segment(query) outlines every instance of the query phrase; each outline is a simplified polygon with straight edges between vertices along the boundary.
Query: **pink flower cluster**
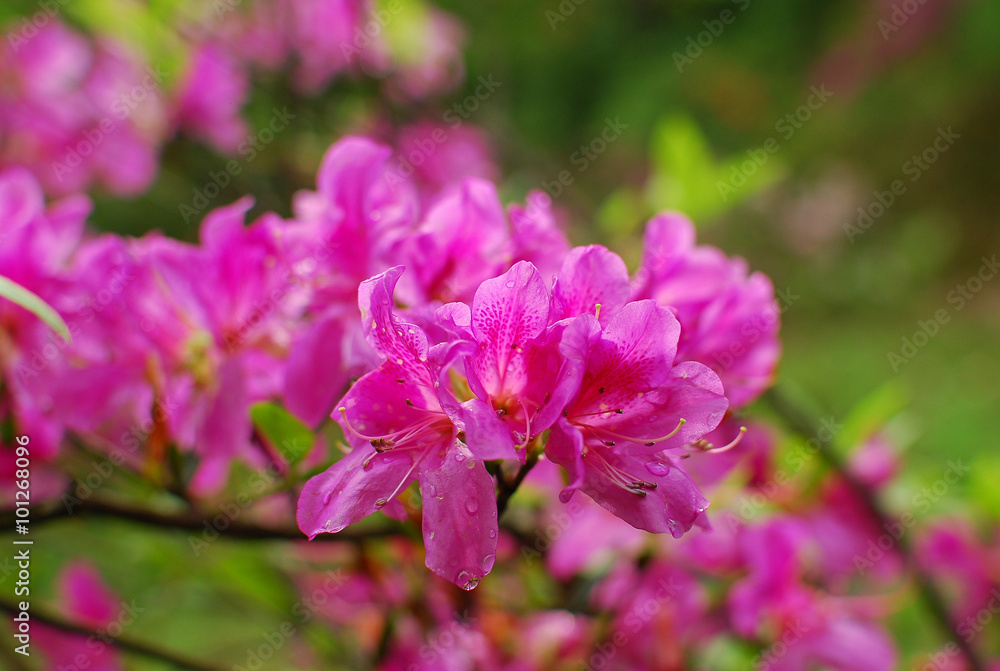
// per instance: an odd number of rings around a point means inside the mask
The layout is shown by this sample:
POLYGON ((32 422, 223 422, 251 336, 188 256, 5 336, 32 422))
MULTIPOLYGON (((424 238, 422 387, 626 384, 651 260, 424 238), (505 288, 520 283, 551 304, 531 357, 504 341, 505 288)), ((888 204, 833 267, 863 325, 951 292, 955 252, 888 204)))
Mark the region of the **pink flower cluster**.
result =
POLYGON ((30 169, 49 194, 68 195, 98 185, 118 196, 136 195, 147 189, 157 174, 161 148, 181 131, 228 155, 249 153, 252 138, 240 111, 249 99, 250 80, 253 69, 275 70, 294 60, 296 84, 303 94, 317 94, 337 76, 364 73, 387 80, 387 92, 406 101, 440 93, 457 85, 464 75, 460 51, 463 38, 461 26, 449 16, 429 6, 416 24, 396 0, 377 10, 369 0, 257 0, 245 11, 220 3, 205 6, 210 15, 194 25, 176 25, 178 43, 184 45, 181 69, 154 61, 133 47, 107 36, 87 37, 51 16, 42 27, 9 26, 0 50, 0 168, 15 165, 30 169), (406 29, 407 49, 394 48, 385 38, 388 31, 406 29))
POLYGON ((88 202, 80 196, 46 206, 38 183, 24 170, 9 170, 0 177, 3 245, 0 272, 40 295, 64 315, 74 339, 68 346, 20 307, 1 305, 4 339, 0 353, 7 409, 43 456, 54 457, 67 438, 80 437, 135 467, 161 459, 170 445, 194 456, 198 465, 190 486, 198 494, 223 487, 234 458, 259 466, 274 457, 253 438, 249 409, 257 401, 278 401, 313 428, 332 413, 352 451, 306 485, 299 506, 299 524, 308 535, 337 530, 378 510, 401 516, 397 496, 416 480, 421 487, 428 566, 448 579, 471 588, 489 571, 496 551, 497 521, 493 462, 522 463, 543 453, 570 475, 562 500, 581 490, 636 527, 680 536, 709 505, 668 452, 689 444, 702 448, 727 411, 762 392, 777 364, 777 309, 767 280, 711 248, 692 246, 693 226, 678 215, 662 215, 649 224, 644 264, 632 281, 622 259, 600 245, 570 249, 543 193, 505 212, 493 184, 475 177, 458 181, 430 199, 396 169, 390 148, 352 136, 331 147, 319 171, 316 191, 298 193, 291 221, 269 213, 244 226, 249 198, 211 212, 204 220, 197 246, 151 234, 137 240, 84 234, 88 202), (682 289, 712 276, 717 294, 688 298, 682 289), (686 330, 715 323, 710 339, 686 330), (659 299, 670 290, 680 308, 659 299))

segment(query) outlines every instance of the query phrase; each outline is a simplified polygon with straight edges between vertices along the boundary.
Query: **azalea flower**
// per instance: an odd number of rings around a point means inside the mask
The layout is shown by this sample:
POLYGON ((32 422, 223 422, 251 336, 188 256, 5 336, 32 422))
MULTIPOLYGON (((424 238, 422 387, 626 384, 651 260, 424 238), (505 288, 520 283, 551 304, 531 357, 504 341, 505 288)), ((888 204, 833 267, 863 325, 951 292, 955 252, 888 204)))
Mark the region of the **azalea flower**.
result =
POLYGON ((444 408, 457 405, 447 389, 446 375, 454 352, 447 344, 430 347, 425 331, 393 315, 393 292, 403 268, 395 267, 363 283, 358 293, 363 329, 370 345, 385 360, 378 368, 359 379, 342 400, 334 417, 342 427, 352 450, 325 472, 310 479, 303 489, 296 514, 299 526, 311 539, 320 533, 337 531, 381 509, 398 516, 402 512, 399 505, 389 506, 412 482, 418 481, 423 504, 423 531, 428 569, 466 589, 472 589, 492 568, 496 553, 498 530, 494 484, 482 461, 495 455, 482 453, 474 442, 467 446, 459 440, 460 431, 444 408))

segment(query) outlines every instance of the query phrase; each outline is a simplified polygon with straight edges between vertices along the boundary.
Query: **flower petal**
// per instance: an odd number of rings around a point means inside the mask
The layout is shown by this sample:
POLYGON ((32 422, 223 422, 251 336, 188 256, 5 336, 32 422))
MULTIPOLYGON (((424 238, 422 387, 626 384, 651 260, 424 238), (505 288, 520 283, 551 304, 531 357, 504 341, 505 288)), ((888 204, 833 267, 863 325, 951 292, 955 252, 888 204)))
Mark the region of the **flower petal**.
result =
POLYGON ((627 302, 630 292, 628 269, 620 257, 603 246, 593 245, 572 249, 567 256, 560 271, 552 293, 552 321, 584 314, 595 314, 597 305, 601 305, 599 319, 602 324, 607 324, 627 302))
POLYGON ((324 472, 307 481, 299 498, 296 517, 299 528, 311 539, 320 533, 336 532, 381 509, 375 502, 392 497, 394 492, 402 492, 417 476, 409 471, 413 465, 412 452, 397 452, 391 451, 380 454, 370 448, 366 449, 355 449, 324 472))
POLYGON ((423 502, 423 534, 426 550, 426 564, 433 572, 467 590, 473 589, 492 568, 495 560, 498 540, 498 527, 494 483, 482 462, 459 444, 447 455, 438 468, 421 472, 420 485, 423 502))
POLYGON ((585 470, 583 491, 602 506, 634 527, 656 533, 669 532, 677 539, 693 526, 700 514, 706 510, 709 504, 685 472, 669 460, 648 461, 598 448, 584 457, 585 470), (654 483, 657 487, 644 489, 646 495, 641 495, 617 485, 603 474, 613 469, 631 479, 654 483))
POLYGON ((527 344, 544 332, 549 320, 549 293, 538 271, 529 262, 519 262, 503 275, 483 282, 476 293, 472 309, 472 331, 479 344, 473 363, 473 371, 486 392, 493 396, 518 392, 527 382, 525 358, 522 354, 527 344))

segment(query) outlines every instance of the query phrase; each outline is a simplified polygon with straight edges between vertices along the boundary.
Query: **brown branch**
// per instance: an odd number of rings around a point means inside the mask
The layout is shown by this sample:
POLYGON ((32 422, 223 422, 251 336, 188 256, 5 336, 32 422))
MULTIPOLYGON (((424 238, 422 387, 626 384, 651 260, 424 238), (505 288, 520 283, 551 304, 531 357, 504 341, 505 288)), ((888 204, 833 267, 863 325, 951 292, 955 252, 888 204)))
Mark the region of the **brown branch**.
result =
POLYGON ((503 515, 508 505, 510 498, 519 487, 527 475, 537 462, 539 457, 539 452, 535 450, 531 450, 528 454, 525 464, 522 465, 513 479, 509 482, 504 479, 501 472, 497 472, 497 478, 499 485, 499 490, 497 498, 497 509, 498 519, 503 515))
MULTIPOLYGON (((88 499, 78 503, 74 501, 72 512, 65 506, 41 505, 32 507, 28 518, 32 527, 37 526, 61 519, 76 517, 97 517, 123 519, 157 527, 200 532, 212 530, 220 536, 250 540, 307 540, 305 534, 297 529, 259 526, 230 519, 223 513, 218 514, 226 518, 226 524, 215 524, 211 513, 203 514, 196 511, 175 514, 125 506, 107 501, 88 499)), ((326 542, 356 542, 364 539, 396 535, 401 532, 397 526, 363 531, 346 530, 335 534, 319 534, 315 540, 326 542)), ((16 517, 13 511, 6 511, 0 518, 0 529, 13 531, 16 517)))
MULTIPOLYGON (((772 408, 797 434, 817 442, 819 455, 840 477, 864 506, 872 519, 880 529, 888 529, 892 522, 888 513, 883 510, 876 495, 865 483, 854 476, 832 446, 832 438, 824 439, 818 422, 788 396, 776 388, 772 388, 764 395, 772 408)), ((897 540, 897 551, 910 571, 930 613, 944 633, 952 639, 962 651, 973 671, 985 671, 985 665, 969 642, 958 633, 956 625, 949 612, 944 597, 932 578, 917 561, 907 539, 902 536, 897 540)))
MULTIPOLYGON (((100 632, 72 622, 57 615, 32 607, 30 614, 31 620, 67 632, 97 638, 108 642, 123 651, 166 662, 177 668, 195 671, 224 671, 224 667, 188 658, 181 655, 146 642, 122 635, 114 636, 105 632, 100 632)), ((20 613, 19 609, 13 604, 0 599, 0 610, 13 614, 20 613)))

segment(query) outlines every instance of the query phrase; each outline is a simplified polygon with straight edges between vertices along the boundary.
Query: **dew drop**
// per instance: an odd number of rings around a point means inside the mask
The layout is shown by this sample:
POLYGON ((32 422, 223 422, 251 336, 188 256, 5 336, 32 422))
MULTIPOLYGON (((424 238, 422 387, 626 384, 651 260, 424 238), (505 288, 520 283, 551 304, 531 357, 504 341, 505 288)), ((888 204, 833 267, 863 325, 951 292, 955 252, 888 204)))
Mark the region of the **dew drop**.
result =
POLYGON ((497 531, 492 529, 489 532, 489 538, 496 538, 497 534, 497 531))
POLYGON ((470 515, 474 515, 478 511, 479 505, 475 499, 470 498, 465 502, 465 507, 467 511, 470 515))
POLYGON ((466 456, 460 452, 459 452, 455 454, 455 461, 459 463, 463 462, 466 460, 466 456))
POLYGON ((515 284, 514 280, 513 279, 509 280, 505 283, 506 288, 514 288, 515 284))
POLYGON ((381 214, 379 210, 375 210, 370 213, 370 219, 373 221, 379 221, 381 217, 381 214))
POLYGON ((430 496, 433 497, 437 497, 438 492, 437 489, 435 485, 431 485, 429 489, 430 496))
POLYGON ((484 557, 480 565, 480 569, 485 573, 487 573, 492 569, 495 562, 495 555, 489 554, 484 557))
POLYGON ((670 470, 670 465, 662 462, 651 462, 646 464, 646 468, 651 473, 658 476, 665 476, 669 474, 670 470))
POLYGON ((332 492, 327 492, 323 498, 323 505, 325 506, 329 505, 332 498, 332 492))
POLYGON ((462 570, 458 575, 455 582, 465 590, 469 591, 475 588, 480 583, 480 578, 474 576, 467 571, 462 570))

